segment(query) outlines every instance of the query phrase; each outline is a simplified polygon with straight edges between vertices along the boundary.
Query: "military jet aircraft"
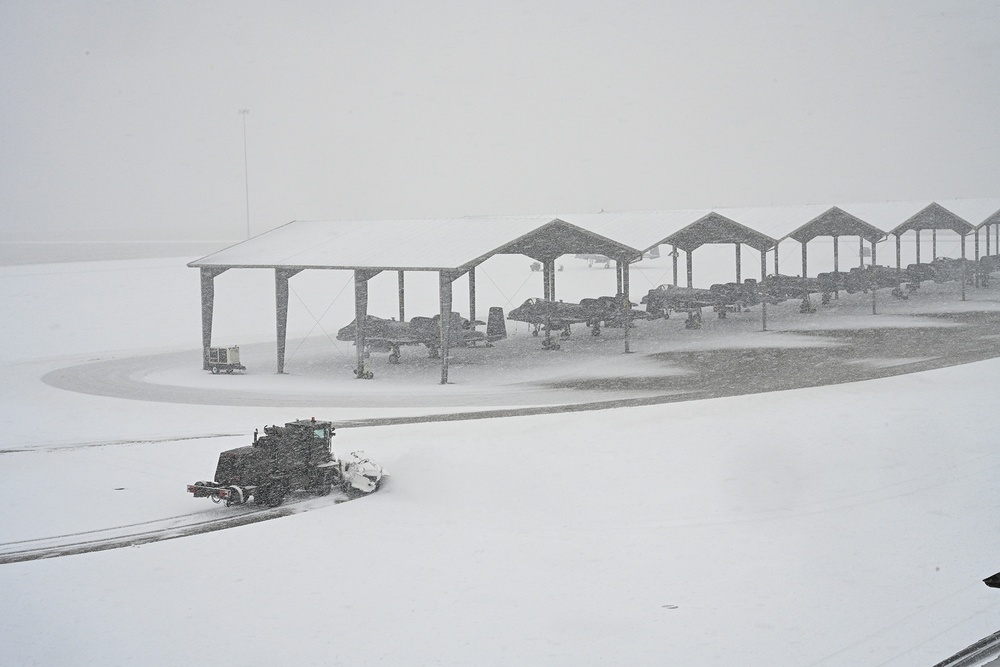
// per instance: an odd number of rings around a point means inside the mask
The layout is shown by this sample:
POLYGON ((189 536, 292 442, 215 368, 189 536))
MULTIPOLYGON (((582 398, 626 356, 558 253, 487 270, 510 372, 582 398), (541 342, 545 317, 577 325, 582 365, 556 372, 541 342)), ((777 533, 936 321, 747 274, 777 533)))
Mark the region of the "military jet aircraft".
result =
MULTIPOLYGON (((977 264, 976 260, 966 259, 955 259, 939 257, 926 264, 917 264, 908 266, 908 270, 912 268, 923 276, 922 279, 929 279, 939 283, 963 279, 971 283, 975 278, 976 274, 982 272, 983 264, 982 260, 977 264)), ((992 267, 987 266, 987 276, 992 267)))
MULTIPOLYGON (((824 292, 824 287, 820 280, 814 278, 776 274, 767 276, 763 290, 769 303, 777 303, 789 299, 801 299, 800 312, 805 313, 811 313, 817 311, 810 298, 810 294, 824 292)), ((826 283, 831 292, 837 287, 835 282, 826 283)))
MULTIPOLYGON (((364 329, 366 352, 389 352, 389 363, 398 363, 401 355, 401 347, 408 345, 423 345, 427 347, 431 358, 438 358, 441 341, 440 315, 429 317, 414 317, 408 322, 404 322, 367 315, 364 329)), ((449 333, 449 348, 473 347, 480 343, 487 346, 506 337, 502 309, 491 309, 486 333, 475 330, 474 325, 483 325, 481 321, 472 322, 452 312, 449 333), (498 321, 495 311, 500 311, 498 321)), ((339 341, 356 341, 357 329, 355 320, 339 330, 336 337, 339 341)))
MULTIPOLYGON (((586 325, 594 336, 600 335, 602 323, 605 327, 622 327, 626 319, 623 304, 623 297, 602 296, 597 298, 586 298, 577 303, 554 302, 539 298, 530 298, 509 313, 507 319, 524 322, 533 325, 532 335, 538 336, 540 331, 544 331, 543 349, 559 349, 559 345, 551 339, 551 332, 561 330, 561 338, 570 338, 571 325, 581 323, 586 325)), ((628 321, 646 318, 646 313, 633 309, 635 304, 629 303, 628 321)))
POLYGON ((604 268, 610 268, 611 258, 600 254, 576 254, 574 258, 588 261, 588 268, 592 268, 595 263, 604 265, 604 268))
POLYGON ((867 293, 873 285, 877 288, 891 288, 893 296, 900 299, 908 299, 907 292, 912 293, 918 289, 921 281, 934 279, 936 268, 930 264, 912 264, 900 271, 893 267, 878 265, 851 268, 848 272, 831 272, 818 274, 817 279, 824 304, 829 303, 831 293, 842 290, 850 294, 861 292, 867 293))
POLYGON ((703 308, 711 307, 722 320, 728 312, 738 312, 760 302, 759 288, 755 280, 749 278, 743 283, 734 283, 714 284, 708 289, 678 287, 667 283, 651 290, 640 301, 645 305, 648 318, 669 318, 670 312, 686 312, 688 316, 685 326, 690 329, 700 328, 703 308))

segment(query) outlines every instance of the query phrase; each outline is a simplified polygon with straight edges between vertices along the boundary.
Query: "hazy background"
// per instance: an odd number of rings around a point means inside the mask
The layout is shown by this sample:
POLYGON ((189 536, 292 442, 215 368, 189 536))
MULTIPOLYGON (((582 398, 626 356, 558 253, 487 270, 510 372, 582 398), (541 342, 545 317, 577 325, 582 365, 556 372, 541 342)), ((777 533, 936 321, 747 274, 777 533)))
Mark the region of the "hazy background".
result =
POLYGON ((0 227, 5 241, 236 240, 246 237, 243 124, 239 109, 248 109, 249 211, 254 235, 293 219, 393 218, 998 196, 1000 176, 1000 3, 991 1, 737 2, 511 1, 500 3, 440 2, 0 2, 0 227))

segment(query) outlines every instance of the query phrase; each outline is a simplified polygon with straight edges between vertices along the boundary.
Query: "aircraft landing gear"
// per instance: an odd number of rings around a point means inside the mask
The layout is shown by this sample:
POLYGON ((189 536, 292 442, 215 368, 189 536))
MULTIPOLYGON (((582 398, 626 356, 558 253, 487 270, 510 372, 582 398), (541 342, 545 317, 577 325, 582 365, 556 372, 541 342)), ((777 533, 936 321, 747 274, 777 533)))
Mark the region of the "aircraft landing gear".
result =
POLYGON ((702 325, 702 314, 700 308, 696 310, 692 310, 688 312, 688 318, 685 323, 685 329, 700 329, 702 325))
POLYGON ((546 337, 542 342, 542 346, 544 350, 560 350, 560 345, 555 341, 549 337, 546 337))

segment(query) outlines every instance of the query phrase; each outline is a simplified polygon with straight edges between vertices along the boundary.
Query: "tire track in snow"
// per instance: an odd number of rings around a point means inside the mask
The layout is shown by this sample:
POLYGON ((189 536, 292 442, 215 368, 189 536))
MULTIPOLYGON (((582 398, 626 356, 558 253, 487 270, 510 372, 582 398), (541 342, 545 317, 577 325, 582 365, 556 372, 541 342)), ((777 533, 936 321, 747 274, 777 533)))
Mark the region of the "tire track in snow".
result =
POLYGON ((135 546, 231 528, 269 520, 343 503, 352 499, 345 494, 335 492, 326 497, 307 497, 274 508, 254 507, 231 509, 224 515, 206 517, 212 510, 197 513, 54 536, 0 543, 0 565, 135 546))
POLYGON ((220 437, 232 437, 246 435, 243 433, 212 433, 187 436, 176 436, 156 438, 148 438, 137 440, 115 440, 97 441, 82 443, 73 443, 58 445, 31 445, 7 449, 0 449, 0 455, 33 452, 52 452, 99 447, 150 444, 166 442, 179 442, 203 439, 210 439, 220 437))

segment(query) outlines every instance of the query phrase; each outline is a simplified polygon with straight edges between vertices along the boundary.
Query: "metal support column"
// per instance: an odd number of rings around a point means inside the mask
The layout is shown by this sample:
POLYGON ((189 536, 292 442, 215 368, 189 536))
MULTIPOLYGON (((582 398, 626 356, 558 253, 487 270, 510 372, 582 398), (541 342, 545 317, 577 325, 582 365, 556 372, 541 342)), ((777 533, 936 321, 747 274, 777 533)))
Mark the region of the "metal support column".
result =
POLYGON ((672 245, 672 251, 673 279, 673 284, 676 288, 678 285, 678 261, 679 253, 676 245, 672 245))
POLYGON ((736 278, 736 284, 742 284, 741 273, 741 243, 737 242, 735 245, 736 278))
POLYGON ((977 270, 974 271, 975 288, 979 290, 980 284, 978 266, 980 258, 979 238, 980 236, 979 228, 975 229, 974 246, 974 257, 977 270))
POLYGON ((863 268, 865 264, 864 263, 864 237, 859 236, 859 259, 860 263, 859 266, 863 268))
POLYGON ((289 279, 301 271, 301 269, 289 269, 275 268, 276 327, 277 345, 277 374, 284 374, 289 291, 289 279))
POLYGON ((381 271, 375 270, 354 269, 355 293, 355 318, 356 334, 355 338, 356 352, 356 363, 355 374, 357 379, 371 379, 372 375, 365 367, 365 350, 366 346, 365 333, 367 318, 368 294, 368 281, 381 271))
POLYGON ((200 267, 201 289, 202 336, 203 350, 203 370, 209 370, 209 350, 211 346, 214 308, 214 278, 226 270, 225 268, 200 267))
POLYGON ((762 314, 762 330, 767 332, 767 304, 766 281, 766 249, 761 249, 760 256, 760 266, 761 276, 760 283, 762 314))
POLYGON ((877 288, 876 267, 877 263, 876 258, 876 241, 874 238, 871 242, 871 262, 872 282, 871 286, 872 296, 872 314, 876 315, 876 298, 877 288))
POLYGON ((551 300, 550 277, 548 270, 548 262, 546 260, 542 262, 543 284, 543 296, 546 301, 551 300))
POLYGON ((804 280, 807 276, 807 242, 802 240, 801 245, 801 259, 802 263, 801 272, 801 276, 804 280))
POLYGON ((441 351, 441 385, 448 384, 448 365, 450 344, 452 300, 452 284, 456 277, 442 270, 439 274, 439 284, 441 335, 440 347, 441 351))
POLYGON ((919 264, 921 263, 921 248, 920 229, 915 230, 916 240, 915 247, 916 245, 916 263, 919 264))
POLYGON ((629 271, 630 263, 626 257, 622 263, 622 289, 620 292, 622 298, 624 336, 624 351, 626 354, 631 352, 630 347, 630 335, 631 323, 630 318, 631 308, 629 296, 630 286, 630 276, 629 271))
POLYGON ((961 238, 961 257, 962 261, 961 292, 961 300, 966 301, 966 265, 965 261, 966 257, 966 236, 960 234, 961 238))
POLYGON ((835 288, 835 299, 839 300, 839 274, 839 262, 839 236, 835 235, 833 237, 833 254, 834 262, 835 282, 834 280, 835 288))
POLYGON ((623 293, 623 284, 624 280, 623 275, 623 269, 624 261, 621 259, 615 259, 616 279, 616 294, 620 294, 623 293))
POLYGON ((693 273, 692 254, 693 254, 691 250, 686 250, 686 265, 687 287, 689 288, 693 287, 693 273))
POLYGON ((774 275, 777 276, 779 275, 779 243, 776 243, 774 247, 774 275))
POLYGON ((549 277, 549 285, 550 295, 549 300, 556 301, 556 282, 555 259, 551 259, 547 261, 549 277))
POLYGON ((898 289, 901 285, 901 279, 902 275, 901 270, 901 235, 896 233, 895 238, 896 262, 896 278, 897 276, 896 285, 898 289))
POLYGON ((399 322, 405 322, 405 317, 404 296, 405 292, 404 287, 404 271, 400 269, 397 273, 398 291, 398 304, 399 322))
POLYGON ((468 272, 469 302, 469 320, 471 329, 475 331, 477 318, 476 317, 476 276, 475 267, 471 267, 468 272))
POLYGON ((936 228, 932 228, 932 260, 937 260, 937 236, 936 232, 937 232, 936 228))

